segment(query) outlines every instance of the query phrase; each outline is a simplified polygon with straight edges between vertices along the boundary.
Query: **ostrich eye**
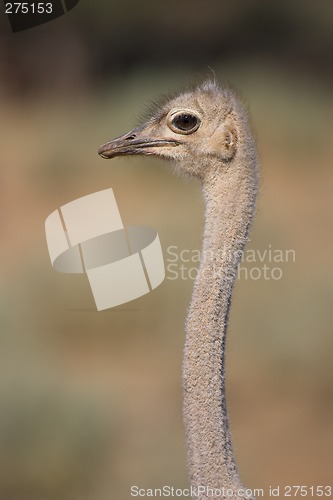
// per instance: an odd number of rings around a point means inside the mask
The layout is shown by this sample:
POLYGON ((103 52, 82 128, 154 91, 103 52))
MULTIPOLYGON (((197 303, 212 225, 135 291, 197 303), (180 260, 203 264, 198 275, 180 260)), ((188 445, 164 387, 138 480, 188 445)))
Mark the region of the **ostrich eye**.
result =
POLYGON ((185 134, 189 134, 197 130, 200 124, 199 118, 193 114, 185 112, 182 112, 173 117, 169 125, 172 130, 177 133, 185 134))
POLYGON ((183 131, 188 131, 193 129, 197 124, 197 119, 194 115, 186 114, 182 114, 174 118, 172 122, 175 127, 183 131))

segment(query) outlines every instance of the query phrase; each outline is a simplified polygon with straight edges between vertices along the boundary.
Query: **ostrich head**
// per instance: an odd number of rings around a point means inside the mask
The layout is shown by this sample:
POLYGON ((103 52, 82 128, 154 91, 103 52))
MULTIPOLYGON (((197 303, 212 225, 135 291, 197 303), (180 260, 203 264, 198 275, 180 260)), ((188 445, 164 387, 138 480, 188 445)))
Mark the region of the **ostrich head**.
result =
POLYGON ((249 150, 243 142, 249 135, 247 131, 248 127, 246 114, 236 94, 229 89, 223 89, 213 82, 208 81, 203 84, 167 100, 163 104, 156 106, 145 123, 127 133, 108 142, 100 147, 98 152, 104 158, 111 158, 124 155, 152 155, 173 161, 179 171, 203 179, 212 168, 220 168, 236 159, 238 149, 249 150))

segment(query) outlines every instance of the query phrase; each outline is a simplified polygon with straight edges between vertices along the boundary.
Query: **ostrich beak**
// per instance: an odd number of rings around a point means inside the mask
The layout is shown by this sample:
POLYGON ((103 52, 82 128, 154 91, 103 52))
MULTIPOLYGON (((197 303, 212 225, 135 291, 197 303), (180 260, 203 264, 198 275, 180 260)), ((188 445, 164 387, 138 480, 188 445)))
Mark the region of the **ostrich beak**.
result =
POLYGON ((160 139, 155 137, 151 137, 147 130, 139 128, 114 139, 101 146, 98 150, 98 153, 102 158, 109 159, 119 156, 128 155, 150 155, 159 154, 153 149, 156 148, 170 146, 176 146, 180 144, 180 142, 173 139, 160 139))

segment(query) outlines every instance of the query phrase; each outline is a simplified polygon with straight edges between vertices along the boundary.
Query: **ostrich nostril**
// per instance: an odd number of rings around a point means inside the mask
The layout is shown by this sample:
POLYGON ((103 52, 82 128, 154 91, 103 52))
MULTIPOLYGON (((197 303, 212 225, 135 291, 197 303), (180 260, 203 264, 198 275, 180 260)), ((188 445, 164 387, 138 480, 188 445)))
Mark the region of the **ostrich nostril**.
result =
POLYGON ((131 135, 126 137, 125 140, 128 140, 126 141, 131 140, 132 140, 136 138, 136 135, 134 134, 131 135))

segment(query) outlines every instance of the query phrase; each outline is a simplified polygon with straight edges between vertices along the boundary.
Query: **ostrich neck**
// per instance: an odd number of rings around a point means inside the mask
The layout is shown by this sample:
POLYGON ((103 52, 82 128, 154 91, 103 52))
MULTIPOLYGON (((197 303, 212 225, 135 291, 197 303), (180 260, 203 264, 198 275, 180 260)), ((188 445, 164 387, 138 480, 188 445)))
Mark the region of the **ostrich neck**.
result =
MULTIPOLYGON (((233 490, 233 497, 226 493, 225 498, 240 498, 238 490, 242 487, 237 470, 233 454, 225 394, 225 342, 232 291, 239 261, 253 217, 255 203, 257 182, 255 170, 236 168, 231 164, 224 172, 217 175, 213 173, 203 183, 203 192, 206 204, 206 214, 204 238, 200 267, 195 284, 186 326, 186 338, 183 371, 184 399, 184 418, 188 443, 188 458, 191 483, 194 488, 205 488, 233 490), (233 172, 228 172, 228 168, 233 168, 233 172)), ((225 497, 208 491, 197 490, 199 500, 225 497)))

